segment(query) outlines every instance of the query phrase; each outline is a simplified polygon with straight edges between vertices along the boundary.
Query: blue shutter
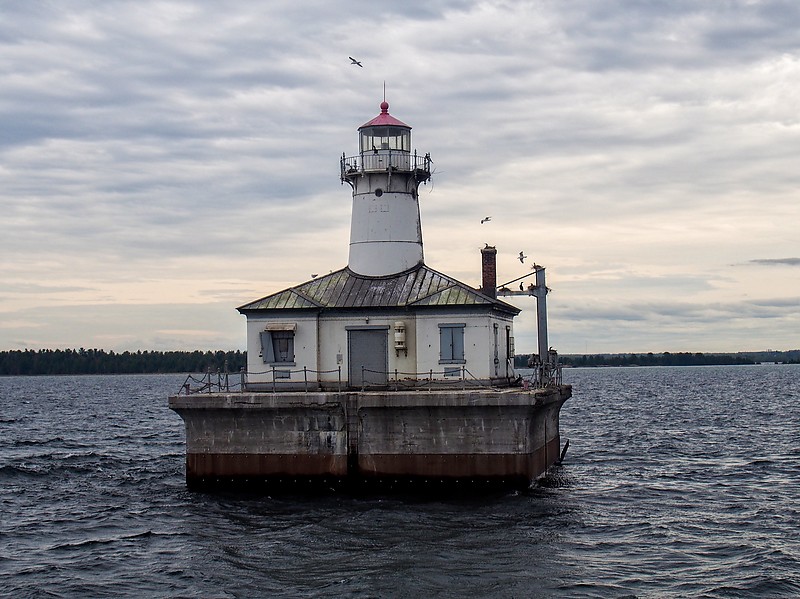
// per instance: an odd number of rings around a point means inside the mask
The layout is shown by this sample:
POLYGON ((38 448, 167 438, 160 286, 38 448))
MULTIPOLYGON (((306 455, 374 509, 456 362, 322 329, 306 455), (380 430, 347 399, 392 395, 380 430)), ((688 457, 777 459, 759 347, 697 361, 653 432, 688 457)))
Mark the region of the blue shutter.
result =
POLYGON ((465 324, 439 324, 440 336, 440 363, 457 363, 464 362, 465 358, 464 336, 465 324))
POLYGON ((464 360, 464 326, 452 327, 450 329, 452 333, 452 360, 464 360))
POLYGON ((453 341, 452 330, 450 327, 440 326, 440 361, 453 360, 453 341))

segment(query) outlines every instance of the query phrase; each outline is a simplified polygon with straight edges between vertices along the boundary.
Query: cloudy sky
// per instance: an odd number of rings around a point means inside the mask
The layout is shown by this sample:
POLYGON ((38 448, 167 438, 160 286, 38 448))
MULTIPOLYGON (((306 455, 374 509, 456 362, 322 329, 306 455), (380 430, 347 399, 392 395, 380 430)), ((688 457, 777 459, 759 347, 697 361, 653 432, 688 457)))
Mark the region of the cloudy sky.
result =
MULTIPOLYGON (((442 1, 364 2, 73 0, 69 2, 0 0, 0 349, 90 347, 108 349, 244 349, 246 327, 234 307, 347 264, 351 189, 338 181, 339 156, 357 153, 356 127, 377 115, 385 84, 391 113, 413 127, 413 146, 432 155, 436 173, 420 195, 427 265, 478 286, 481 246, 497 245, 500 282, 529 272, 516 258, 520 250, 548 270, 550 343, 563 353, 763 350, 800 348, 800 4, 794 0, 644 1, 442 1)), ((518 353, 535 350, 534 299, 521 299, 516 331, 518 353)))

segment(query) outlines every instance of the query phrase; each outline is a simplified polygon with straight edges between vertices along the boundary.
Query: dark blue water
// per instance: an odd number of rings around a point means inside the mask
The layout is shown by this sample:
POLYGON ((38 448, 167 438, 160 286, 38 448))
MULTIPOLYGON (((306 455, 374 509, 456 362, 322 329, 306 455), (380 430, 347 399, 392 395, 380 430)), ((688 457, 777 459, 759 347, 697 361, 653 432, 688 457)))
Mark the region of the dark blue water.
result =
POLYGON ((183 375, 0 378, 0 595, 15 597, 540 597, 796 597, 800 589, 800 365, 765 365, 748 367, 577 369, 564 371, 575 392, 562 411, 562 437, 571 439, 566 463, 529 493, 441 500, 388 497, 268 497, 189 493, 184 488, 184 433, 181 419, 166 408, 166 396, 179 388, 183 375))

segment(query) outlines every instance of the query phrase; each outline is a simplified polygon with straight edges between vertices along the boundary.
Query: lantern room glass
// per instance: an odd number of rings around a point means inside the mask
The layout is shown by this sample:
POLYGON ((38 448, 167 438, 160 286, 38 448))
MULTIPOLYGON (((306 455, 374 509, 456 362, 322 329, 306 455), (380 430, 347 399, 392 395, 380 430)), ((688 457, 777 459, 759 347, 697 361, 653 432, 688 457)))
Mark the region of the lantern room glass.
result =
POLYGON ((410 130, 404 128, 383 126, 381 127, 366 127, 360 131, 361 146, 361 152, 386 150, 410 152, 410 130))

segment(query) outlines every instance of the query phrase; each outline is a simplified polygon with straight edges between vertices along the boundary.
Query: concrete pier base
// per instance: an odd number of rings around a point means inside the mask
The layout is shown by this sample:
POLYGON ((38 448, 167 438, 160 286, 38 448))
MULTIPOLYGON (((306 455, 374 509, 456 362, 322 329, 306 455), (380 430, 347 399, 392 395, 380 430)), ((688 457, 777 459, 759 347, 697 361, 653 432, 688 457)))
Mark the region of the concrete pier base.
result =
POLYGON ((561 406, 571 395, 571 386, 565 385, 524 391, 519 389, 412 392, 309 392, 207 394, 170 396, 168 406, 182 416, 186 427, 186 477, 189 488, 229 488, 234 486, 285 487, 367 487, 408 488, 454 486, 526 488, 560 457, 559 415, 561 406))

